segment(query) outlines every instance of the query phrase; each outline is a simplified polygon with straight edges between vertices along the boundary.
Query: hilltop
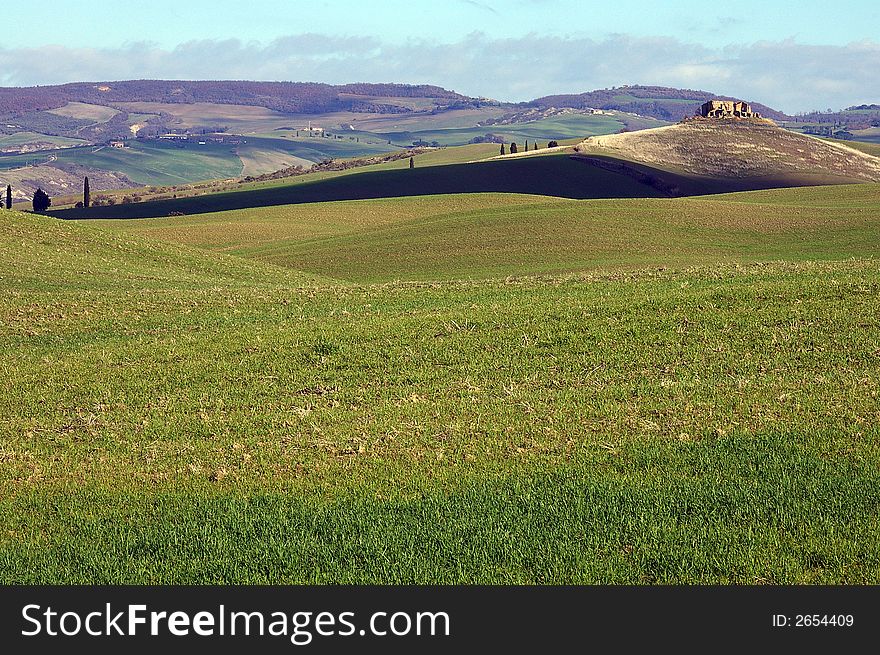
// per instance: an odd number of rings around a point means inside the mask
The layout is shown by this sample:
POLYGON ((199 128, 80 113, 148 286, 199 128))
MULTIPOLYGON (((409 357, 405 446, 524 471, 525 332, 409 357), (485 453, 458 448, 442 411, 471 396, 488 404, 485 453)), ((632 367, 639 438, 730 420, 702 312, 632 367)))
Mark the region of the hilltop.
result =
POLYGON ((604 156, 655 167, 671 174, 691 176, 700 179, 727 183, 727 188, 757 188, 761 186, 788 186, 873 181, 880 181, 880 159, 847 146, 788 131, 762 120, 722 120, 692 119, 675 125, 637 132, 591 137, 574 148, 580 157, 604 156))
MULTIPOLYGON (((738 100, 742 99, 700 90, 680 89, 667 87, 634 85, 598 90, 577 94, 563 94, 546 96, 533 100, 529 104, 538 107, 567 107, 580 109, 589 108, 629 112, 666 121, 677 121, 694 114, 705 101, 713 99, 738 100)), ((784 120, 790 118, 783 113, 760 103, 750 102, 754 109, 763 116, 776 120, 784 120)))

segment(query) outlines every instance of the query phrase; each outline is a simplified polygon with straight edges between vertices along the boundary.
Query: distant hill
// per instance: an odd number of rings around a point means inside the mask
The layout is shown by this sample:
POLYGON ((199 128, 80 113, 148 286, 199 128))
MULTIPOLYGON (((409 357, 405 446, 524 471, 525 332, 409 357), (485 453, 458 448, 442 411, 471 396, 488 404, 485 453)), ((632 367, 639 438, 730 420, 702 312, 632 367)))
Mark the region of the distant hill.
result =
MULTIPOLYGON (((578 199, 686 196, 771 188, 880 181, 880 159, 840 145, 791 132, 762 121, 711 121, 697 119, 680 124, 642 131, 592 137, 575 146, 552 151, 494 157, 476 162, 423 165, 421 157, 413 170, 404 159, 332 174, 314 173, 268 185, 244 186, 240 189, 190 197, 167 198, 131 204, 54 211, 59 218, 140 218, 200 214, 256 207, 349 200, 470 193, 520 193, 578 199)), ((446 158, 454 154, 451 149, 435 153, 446 158)), ((482 146, 466 146, 465 153, 482 146)))
POLYGON ((849 107, 844 110, 835 112, 824 112, 816 111, 797 114, 794 119, 797 123, 808 124, 815 124, 819 126, 835 128, 844 127, 848 130, 865 130, 880 127, 880 105, 874 104, 863 104, 849 107))
MULTIPOLYGON (((690 175, 696 188, 721 184, 732 188, 758 188, 762 186, 790 186, 849 182, 880 181, 880 159, 843 145, 785 130, 765 121, 741 120, 715 120, 698 118, 674 125, 637 132, 591 137, 574 148, 580 157, 607 157, 655 167, 673 176, 690 175)), ((682 189, 680 194, 687 195, 693 189, 682 189)))
MULTIPOLYGON (((580 109, 589 108, 630 112, 666 121, 677 121, 687 116, 693 116, 702 103, 712 98, 736 100, 740 99, 699 90, 680 89, 658 86, 640 86, 636 85, 597 90, 579 94, 564 94, 547 96, 536 99, 526 104, 539 107, 568 107, 580 109)), ((754 109, 766 117, 776 120, 785 120, 790 118, 783 113, 759 103, 750 102, 754 109)))
POLYGON ((350 111, 368 113, 404 113, 412 110, 403 103, 396 103, 394 98, 433 98, 438 106, 451 107, 478 105, 481 101, 432 85, 379 84, 360 83, 341 85, 294 82, 134 80, 129 81, 82 83, 20 88, 0 88, 0 116, 60 108, 70 102, 78 102, 96 105, 110 105, 121 102, 202 103, 230 104, 263 107, 277 111, 292 113, 323 113, 337 111, 350 111))

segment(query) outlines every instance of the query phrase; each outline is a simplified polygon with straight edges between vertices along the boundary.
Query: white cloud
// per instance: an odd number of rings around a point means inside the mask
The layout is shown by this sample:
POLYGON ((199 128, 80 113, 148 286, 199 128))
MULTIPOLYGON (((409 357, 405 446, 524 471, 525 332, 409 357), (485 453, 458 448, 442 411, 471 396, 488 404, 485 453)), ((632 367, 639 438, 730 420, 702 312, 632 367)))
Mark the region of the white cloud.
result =
POLYGON ((841 46, 820 46, 798 43, 792 40, 729 45, 715 49, 664 37, 634 37, 619 33, 602 39, 532 35, 514 38, 494 38, 478 31, 452 44, 416 38, 402 43, 384 43, 369 37, 334 37, 317 34, 294 35, 266 43, 208 39, 186 42, 169 51, 148 43, 131 43, 117 49, 71 48, 60 46, 0 50, 0 84, 25 85, 68 82, 149 78, 190 79, 242 79, 315 81, 334 83, 362 81, 437 84, 469 95, 484 95, 504 100, 524 100, 548 94, 578 92, 624 84, 652 84, 703 89, 721 94, 739 96, 791 112, 880 100, 880 43, 868 40, 841 46))

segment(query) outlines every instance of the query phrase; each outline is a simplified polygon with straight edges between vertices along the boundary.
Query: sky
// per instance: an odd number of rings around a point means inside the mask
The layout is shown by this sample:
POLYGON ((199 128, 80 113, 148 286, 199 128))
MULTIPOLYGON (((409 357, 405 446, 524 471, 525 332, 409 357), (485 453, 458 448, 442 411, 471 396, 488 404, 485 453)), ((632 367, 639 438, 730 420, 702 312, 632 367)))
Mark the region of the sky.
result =
POLYGON ((555 93, 573 93, 628 84, 648 84, 700 89, 760 102, 791 113, 880 101, 880 2, 866 0, 737 1, 733 2, 637 0, 473 0, 297 1, 157 0, 137 5, 116 0, 54 1, 50 4, 14 1, 4 6, 17 25, 47 25, 43 30, 25 29, 4 30, 0 50, 0 86, 14 86, 128 79, 242 79, 344 82, 390 82, 434 84, 469 95, 517 102, 555 93))

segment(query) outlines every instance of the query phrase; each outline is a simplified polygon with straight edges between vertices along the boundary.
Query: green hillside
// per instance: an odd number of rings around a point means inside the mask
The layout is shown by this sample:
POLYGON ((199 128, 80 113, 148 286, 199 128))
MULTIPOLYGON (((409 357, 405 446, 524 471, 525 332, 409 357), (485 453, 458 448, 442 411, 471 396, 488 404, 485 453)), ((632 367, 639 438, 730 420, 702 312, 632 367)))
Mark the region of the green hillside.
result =
POLYGON ((99 222, 104 226, 173 242, 200 246, 335 278, 360 281, 445 279, 576 272, 595 269, 613 269, 776 260, 838 259, 880 256, 880 223, 871 211, 880 206, 880 184, 782 190, 714 196, 710 198, 560 201, 545 197, 508 194, 449 195, 245 209, 204 215, 143 220, 99 222))
MULTIPOLYGON (((381 284, 349 285, 296 272, 295 255, 282 266, 197 248, 189 224, 165 221, 70 222, 0 211, 0 341, 5 354, 0 392, 0 582, 20 583, 877 583, 880 569, 880 459, 877 405, 878 269, 869 249, 877 240, 877 185, 765 192, 707 199, 567 203, 525 196, 415 198, 312 205, 313 223, 295 207, 229 214, 227 250, 239 248, 251 226, 266 239, 326 245, 321 266, 381 284), (533 258, 514 263, 521 274, 546 272, 544 261, 579 261, 583 274, 419 283, 392 280, 435 278, 439 260, 429 249, 443 243, 453 269, 479 276, 503 272, 499 236, 508 231, 510 245, 533 258), (616 220, 619 256, 657 239, 656 263, 706 247, 701 266, 644 267, 645 260, 599 271, 585 253, 602 251, 616 220), (358 229, 369 248, 397 241, 402 258, 388 266, 389 250, 373 250, 371 273, 352 258, 358 229), (776 262, 726 263, 734 245, 776 262), (681 242, 678 221, 691 224, 693 238, 681 242), (727 228, 709 209, 726 209, 727 228), (169 242, 177 228, 189 245, 169 242)), ((211 240, 220 234, 217 214, 198 218, 211 240)))
MULTIPOLYGON (((431 128, 431 126, 403 131, 359 132, 365 138, 378 136, 388 139, 397 144, 407 145, 420 140, 430 143, 435 141, 441 145, 454 146, 466 144, 476 137, 480 137, 491 133, 502 138, 508 143, 538 140, 543 148, 549 140, 559 140, 573 138, 585 138, 592 135, 614 133, 626 127, 626 121, 619 115, 566 114, 531 121, 479 126, 431 128)), ((665 124, 659 120, 649 126, 654 127, 665 124)))

